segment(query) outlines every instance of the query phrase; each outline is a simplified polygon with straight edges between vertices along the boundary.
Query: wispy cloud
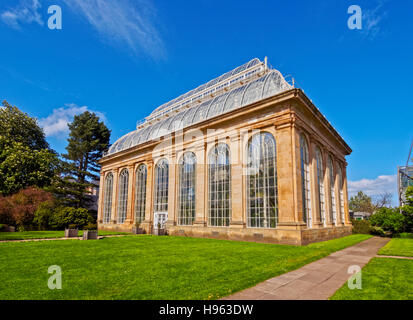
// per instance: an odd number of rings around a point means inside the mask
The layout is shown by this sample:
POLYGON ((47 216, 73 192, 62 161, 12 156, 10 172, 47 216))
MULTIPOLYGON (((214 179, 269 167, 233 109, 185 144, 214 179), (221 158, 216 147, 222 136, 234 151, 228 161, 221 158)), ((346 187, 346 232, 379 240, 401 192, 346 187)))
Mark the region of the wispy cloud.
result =
POLYGON ((27 24, 36 23, 43 27, 44 22, 39 11, 41 7, 39 0, 21 0, 16 7, 10 8, 0 13, 0 20, 11 27, 16 29, 20 29, 22 24, 27 24))
POLYGON ((363 179, 356 181, 348 181, 348 191, 350 196, 356 195, 358 191, 362 191, 368 195, 373 196, 389 192, 393 194, 397 193, 397 175, 381 175, 374 179, 363 179))
POLYGON ((381 22, 387 17, 387 12, 383 10, 383 6, 384 6, 387 0, 379 0, 379 1, 376 7, 372 9, 363 10, 363 24, 361 32, 366 37, 372 39, 376 37, 381 31, 381 22))
POLYGON ((103 40, 113 43, 126 45, 135 54, 143 52, 154 58, 162 58, 165 54, 164 45, 162 40, 156 27, 156 12, 149 0, 141 0, 137 1, 123 0, 62 0, 75 12, 83 16, 98 33, 102 36, 103 40))
POLYGON ((94 112, 102 121, 107 122, 105 115, 103 113, 91 110, 89 110, 87 106, 78 106, 72 103, 73 104, 65 104, 65 107, 54 109, 52 113, 45 118, 38 119, 39 124, 44 130, 46 137, 55 137, 65 139, 69 132, 68 123, 72 122, 75 115, 81 114, 86 111, 94 112))

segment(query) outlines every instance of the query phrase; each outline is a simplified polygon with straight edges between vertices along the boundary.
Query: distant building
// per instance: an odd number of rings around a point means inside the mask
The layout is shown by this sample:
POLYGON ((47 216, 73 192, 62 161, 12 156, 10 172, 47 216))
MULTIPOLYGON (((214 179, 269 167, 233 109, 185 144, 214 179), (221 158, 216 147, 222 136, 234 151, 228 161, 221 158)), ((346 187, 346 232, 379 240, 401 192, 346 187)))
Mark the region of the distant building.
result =
POLYGON ((398 167, 398 190, 399 200, 400 206, 404 205, 405 201, 405 193, 407 189, 409 186, 413 186, 413 166, 406 166, 402 167, 398 167))
POLYGON ((367 212, 357 212, 349 211, 350 217, 351 218, 357 220, 368 220, 371 215, 371 213, 367 212))

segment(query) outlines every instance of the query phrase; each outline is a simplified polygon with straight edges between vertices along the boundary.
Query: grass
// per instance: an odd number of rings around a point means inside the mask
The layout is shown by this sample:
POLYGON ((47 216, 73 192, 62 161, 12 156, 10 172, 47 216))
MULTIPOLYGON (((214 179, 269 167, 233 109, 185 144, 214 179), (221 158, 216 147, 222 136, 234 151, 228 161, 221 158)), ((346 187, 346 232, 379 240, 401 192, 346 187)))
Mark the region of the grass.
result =
POLYGON ((413 278, 413 261, 394 258, 373 258, 362 270, 362 289, 358 290, 357 289, 351 290, 348 288, 347 283, 340 288, 330 299, 333 300, 409 300, 413 299, 413 281, 410 280, 413 278))
MULTIPOLYGON (((64 231, 26 231, 24 232, 0 232, 0 241, 9 240, 19 240, 36 239, 59 238, 64 238, 64 231)), ((127 233, 108 231, 101 230, 97 233, 102 236, 107 235, 129 234, 127 233)), ((83 236, 83 231, 79 231, 79 236, 83 236)))
POLYGON ((389 242, 382 248, 381 249, 378 254, 380 255, 401 256, 409 257, 413 257, 413 239, 409 238, 394 238, 389 242))
POLYGON ((368 239, 369 235, 354 235, 301 247, 293 246, 182 237, 159 237, 147 235, 118 237, 93 241, 52 241, 19 243, 13 242, 0 243, 0 272, 2 279, 0 283, 0 299, 168 299, 215 299, 252 286, 267 279, 290 271, 342 249, 368 239), (62 270, 62 290, 50 290, 47 286, 49 275, 47 271, 50 265, 59 265, 62 270))

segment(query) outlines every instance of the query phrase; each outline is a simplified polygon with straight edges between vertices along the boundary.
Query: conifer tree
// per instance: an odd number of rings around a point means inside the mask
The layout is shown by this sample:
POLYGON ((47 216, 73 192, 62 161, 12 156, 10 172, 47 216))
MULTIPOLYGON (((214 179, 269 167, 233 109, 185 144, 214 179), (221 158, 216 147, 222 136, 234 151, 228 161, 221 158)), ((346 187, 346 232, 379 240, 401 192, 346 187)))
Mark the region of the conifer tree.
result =
POLYGON ((73 206, 87 208, 90 203, 90 196, 89 188, 96 186, 99 176, 100 166, 97 161, 103 156, 103 152, 109 148, 110 131, 95 113, 87 111, 79 115, 75 116, 73 122, 68 125, 70 130, 67 148, 66 146, 67 153, 62 155, 61 167, 61 171, 56 180, 53 192, 67 204, 73 206))

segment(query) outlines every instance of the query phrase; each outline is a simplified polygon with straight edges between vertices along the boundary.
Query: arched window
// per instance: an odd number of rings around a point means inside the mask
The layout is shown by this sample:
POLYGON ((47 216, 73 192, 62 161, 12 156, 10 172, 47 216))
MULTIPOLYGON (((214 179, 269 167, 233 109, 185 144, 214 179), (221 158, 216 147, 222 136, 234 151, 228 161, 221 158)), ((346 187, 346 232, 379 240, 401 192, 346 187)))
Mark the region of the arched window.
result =
POLYGON ((178 211, 178 225, 192 225, 195 219, 195 187, 196 179, 195 181, 196 167, 196 158, 195 154, 191 152, 186 152, 181 158, 179 164, 179 178, 178 211))
POLYGON ((341 167, 338 165, 337 169, 338 177, 339 196, 340 211, 341 221, 343 223, 345 222, 344 205, 343 186, 343 179, 341 167))
POLYGON ((278 216, 277 195, 276 151, 276 144, 273 135, 269 133, 260 133, 253 136, 250 140, 248 145, 247 164, 248 173, 247 174, 247 222, 249 227, 264 228, 276 228, 278 216))
POLYGON ((113 188, 113 175, 112 173, 108 173, 105 179, 104 196, 103 217, 103 223, 110 223, 111 217, 112 206, 113 188))
POLYGON ((208 160, 209 182, 208 180, 209 196, 209 215, 208 220, 210 226, 229 226, 231 215, 231 177, 230 154, 228 146, 224 143, 219 143, 213 148, 209 154, 208 160))
POLYGON ((303 212, 303 220, 308 224, 306 225, 310 228, 312 224, 311 218, 311 200, 310 177, 310 163, 308 146, 306 141, 303 135, 301 135, 300 140, 300 145, 301 167, 302 194, 303 212))
POLYGON ((325 200, 324 179, 324 170, 322 156, 320 149, 317 146, 316 150, 316 154, 317 174, 318 191, 319 199, 319 206, 320 220, 325 226, 325 200))
POLYGON ((146 197, 147 174, 147 169, 146 165, 142 164, 138 166, 136 171, 135 182, 135 222, 141 222, 145 219, 146 197))
POLYGON ((155 212, 168 212, 168 194, 169 172, 169 165, 167 159, 162 159, 156 164, 155 175, 155 186, 154 209, 155 212))
POLYGON ((331 206, 330 216, 331 222, 336 225, 336 206, 335 187, 335 175, 333 163, 331 158, 329 155, 328 160, 328 164, 330 179, 330 208, 331 206))
POLYGON ((127 169, 123 169, 121 172, 119 180, 119 186, 118 207, 118 223, 121 224, 126 220, 127 207, 128 199, 128 187, 129 173, 127 169))

